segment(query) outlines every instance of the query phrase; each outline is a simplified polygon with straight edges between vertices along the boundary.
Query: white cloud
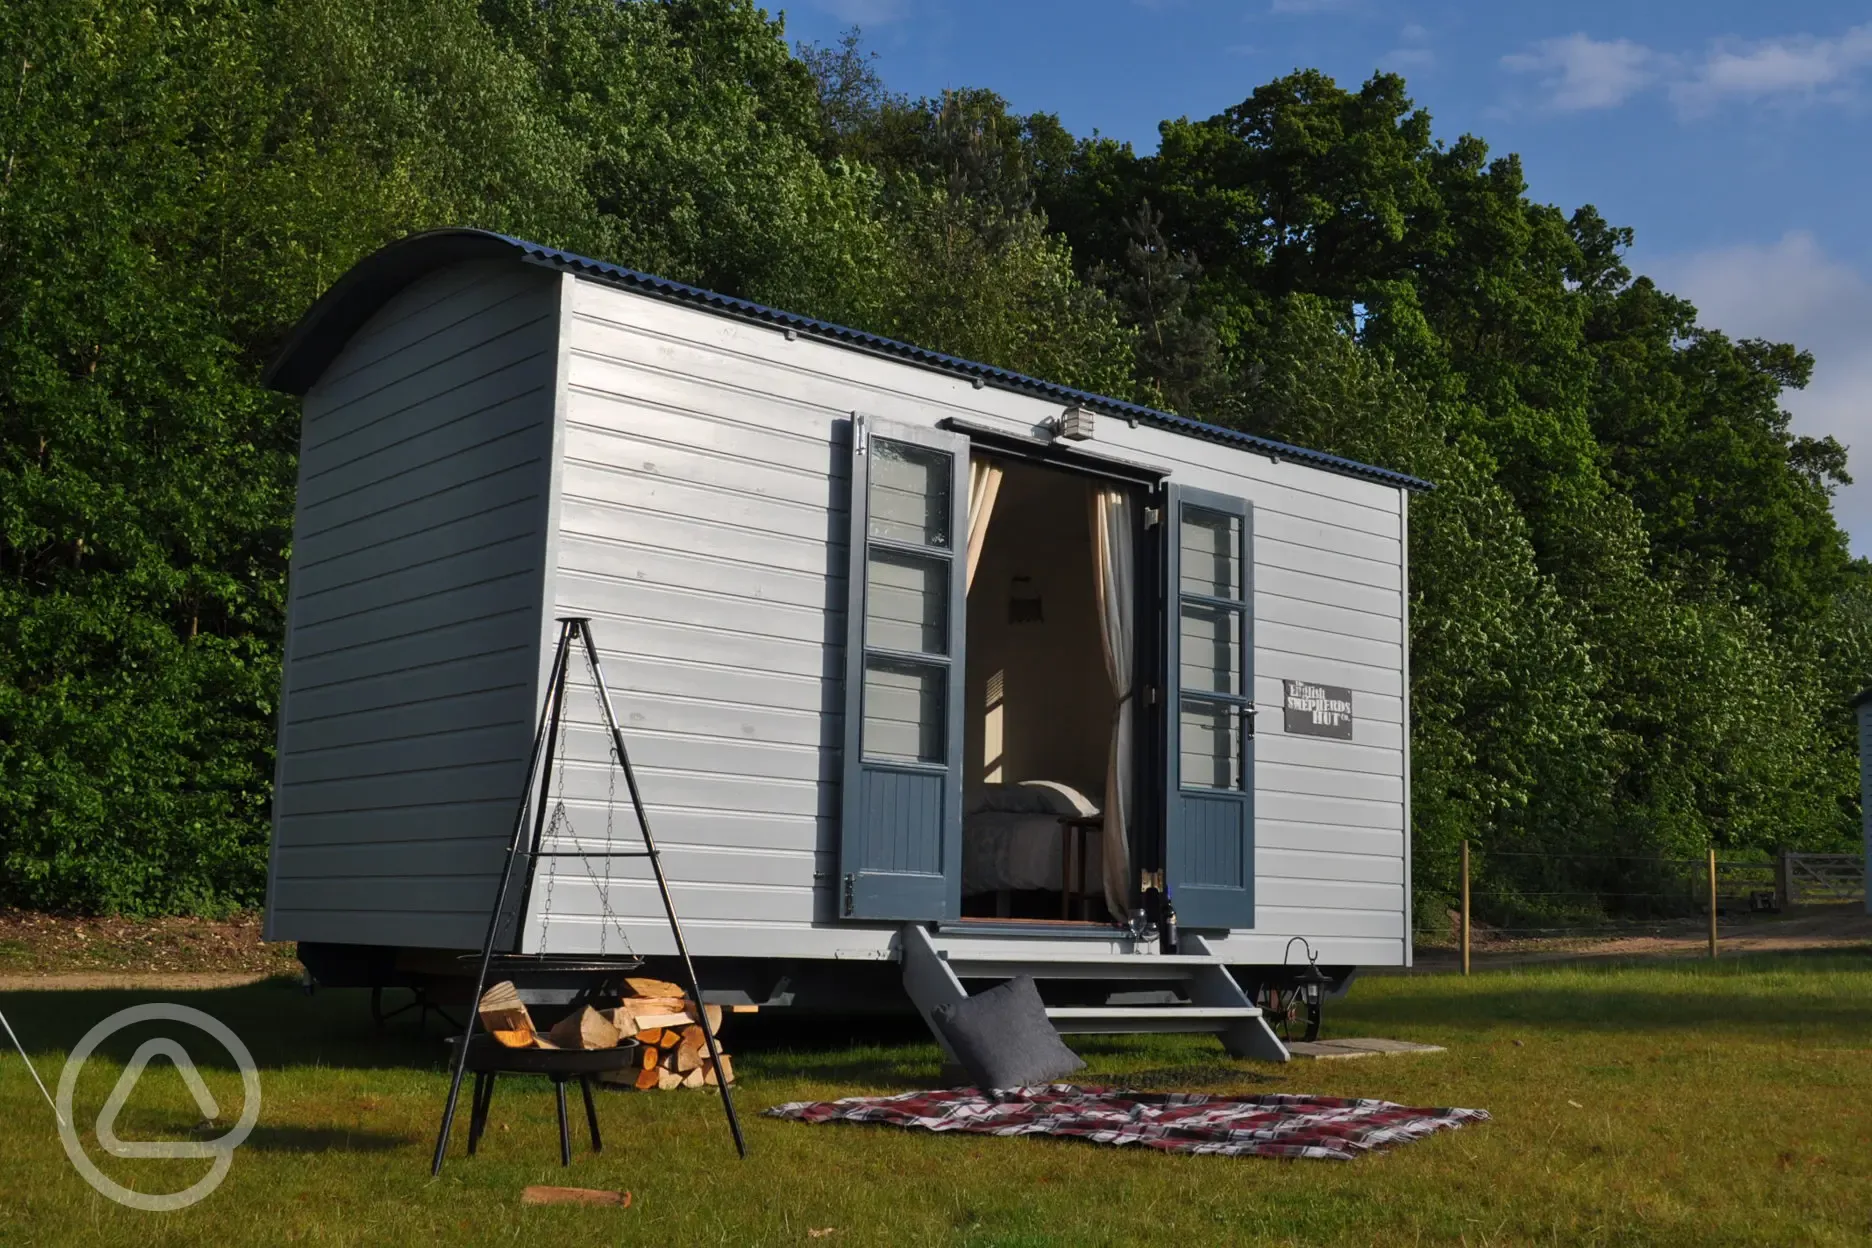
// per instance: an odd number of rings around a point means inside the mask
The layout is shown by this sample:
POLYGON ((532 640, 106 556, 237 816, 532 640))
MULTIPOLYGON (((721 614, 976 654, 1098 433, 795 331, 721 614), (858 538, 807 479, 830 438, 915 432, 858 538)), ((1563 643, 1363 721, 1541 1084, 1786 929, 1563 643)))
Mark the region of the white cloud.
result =
POLYGON ((1382 67, 1393 69, 1424 69, 1435 63, 1436 57, 1432 48, 1428 46, 1430 36, 1426 27, 1416 23, 1408 23, 1399 31, 1398 44, 1380 57, 1377 63, 1382 67))
POLYGON ((1718 40, 1700 54, 1660 52, 1626 39, 1596 40, 1583 33, 1539 41, 1526 51, 1502 56, 1501 65, 1514 72, 1540 75, 1546 106, 1562 112, 1616 107, 1647 88, 1664 86, 1681 117, 1701 116, 1727 100, 1804 102, 1849 97, 1866 71, 1872 70, 1872 26, 1870 22, 1833 37, 1796 35, 1758 41, 1718 40))
POLYGON ((1417 69, 1426 68, 1435 62, 1435 54, 1430 48, 1418 46, 1401 46, 1389 50, 1380 56, 1377 63, 1382 67, 1393 69, 1417 69))
POLYGON ((1872 66, 1872 23, 1851 28, 1835 39, 1801 35, 1748 43, 1725 41, 1714 46, 1689 77, 1672 86, 1672 98, 1687 114, 1706 111, 1724 99, 1811 98, 1848 88, 1860 72, 1872 66))
POLYGON ((1855 554, 1872 555, 1872 328, 1872 279, 1826 253, 1810 233, 1796 230, 1769 245, 1741 244, 1673 257, 1645 266, 1664 288, 1689 299, 1697 306, 1700 322, 1739 338, 1756 337, 1793 342, 1817 357, 1811 386, 1782 396, 1797 432, 1813 436, 1834 435, 1852 450, 1850 466, 1857 481, 1837 494, 1834 507, 1842 525, 1852 535, 1855 554))
POLYGON ((1575 111, 1615 107, 1651 83, 1659 72, 1661 58, 1649 49, 1624 38, 1600 42, 1581 32, 1538 42, 1530 52, 1502 56, 1501 63, 1511 71, 1541 74, 1541 84, 1547 93, 1546 106, 1561 111, 1575 111))

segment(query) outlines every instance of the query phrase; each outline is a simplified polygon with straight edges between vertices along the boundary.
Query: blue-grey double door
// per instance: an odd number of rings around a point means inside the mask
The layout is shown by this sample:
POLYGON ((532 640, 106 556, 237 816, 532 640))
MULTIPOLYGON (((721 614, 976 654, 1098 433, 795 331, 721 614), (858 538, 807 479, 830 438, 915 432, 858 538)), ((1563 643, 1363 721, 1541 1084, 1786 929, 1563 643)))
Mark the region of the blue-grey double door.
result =
MULTIPOLYGON (((964 666, 969 439, 961 434, 855 416, 851 425, 850 544, 838 910, 843 917, 872 920, 938 920, 959 917, 961 904, 964 666)), ((1140 759, 1138 794, 1167 794, 1158 810, 1133 808, 1132 841, 1162 835, 1164 870, 1182 922, 1188 927, 1250 927, 1253 913, 1252 704, 1250 567, 1251 513, 1246 502, 1171 486, 1163 495, 1159 583, 1138 594, 1140 623, 1155 622, 1159 645, 1144 647, 1160 671, 1139 670, 1139 687, 1164 691, 1138 708, 1161 719, 1139 738, 1163 743, 1161 753, 1140 759)))

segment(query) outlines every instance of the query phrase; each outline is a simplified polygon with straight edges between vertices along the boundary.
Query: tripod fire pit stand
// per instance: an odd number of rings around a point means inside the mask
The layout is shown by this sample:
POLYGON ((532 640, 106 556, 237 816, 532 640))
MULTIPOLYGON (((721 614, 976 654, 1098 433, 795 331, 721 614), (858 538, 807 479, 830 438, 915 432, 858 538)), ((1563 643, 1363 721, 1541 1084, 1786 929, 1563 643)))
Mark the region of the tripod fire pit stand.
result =
MULTIPOLYGON (((512 929, 512 951, 499 956, 504 969, 533 962, 545 973, 576 960, 549 954, 524 954, 521 949, 526 905, 538 864, 562 858, 589 859, 642 858, 650 864, 721 1094, 725 1115, 739 1155, 745 1159, 746 1149, 721 1054, 676 912, 604 677, 587 617, 564 617, 512 835, 495 894, 464 1034, 456 1042, 451 1084, 432 1161, 432 1175, 439 1175, 444 1161, 465 1073, 484 1049, 475 1043, 478 1013, 506 913, 509 888, 519 861, 526 860, 525 879, 512 929), (641 848, 616 849, 607 835, 605 850, 545 848, 554 746, 560 741, 570 661, 575 640, 584 652, 610 744, 613 775, 622 772, 641 836, 641 848)), ((619 1050, 509 1050, 524 1055, 528 1070, 554 1077, 559 1101, 563 1159, 569 1163, 570 1147, 564 1108, 564 1080, 571 1077, 589 1078, 592 1062, 619 1050)), ((470 1152, 485 1120, 493 1073, 485 1070, 478 1074, 470 1152)), ((599 1144, 595 1111, 587 1087, 586 1104, 595 1147, 599 1144)), ((556 835, 565 812, 562 790, 560 804, 551 812, 551 828, 556 835)), ((608 904, 608 881, 598 889, 606 922, 615 921, 608 904)))

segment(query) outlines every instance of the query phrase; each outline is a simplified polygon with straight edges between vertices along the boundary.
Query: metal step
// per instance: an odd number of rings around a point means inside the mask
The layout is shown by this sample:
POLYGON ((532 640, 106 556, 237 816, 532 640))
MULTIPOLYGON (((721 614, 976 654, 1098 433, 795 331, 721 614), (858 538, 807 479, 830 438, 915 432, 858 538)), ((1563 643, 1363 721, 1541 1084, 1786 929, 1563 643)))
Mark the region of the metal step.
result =
POLYGON ((1207 1032, 1222 1033, 1244 1021, 1261 1017, 1262 1011, 1256 1007, 1176 1006, 1153 1006, 1048 1007, 1046 1014, 1061 1034, 1170 1034, 1207 1032))
POLYGON ((961 949, 940 949, 921 924, 908 923, 899 928, 898 951, 905 991, 948 1056, 954 1057, 932 1011, 965 1001, 971 996, 963 979, 1008 978, 1026 973, 1038 979, 1076 979, 1135 984, 1149 980, 1183 979, 1189 1004, 1151 1005, 1060 1006, 1046 1009, 1057 1031, 1079 1034, 1216 1033, 1230 1055, 1280 1062, 1290 1060, 1288 1051, 1228 971, 1227 965, 1198 934, 1185 937, 1191 953, 1169 956, 1118 952, 1088 953, 1041 951, 1011 941, 1004 945, 971 944, 961 949))
POLYGON ((1025 975, 1038 979, 1143 980, 1160 981, 1189 980, 1207 969, 1224 965, 1218 957, 1201 955, 1037 954, 1030 950, 987 951, 973 950, 939 950, 939 954, 959 978, 1008 978, 1025 975))

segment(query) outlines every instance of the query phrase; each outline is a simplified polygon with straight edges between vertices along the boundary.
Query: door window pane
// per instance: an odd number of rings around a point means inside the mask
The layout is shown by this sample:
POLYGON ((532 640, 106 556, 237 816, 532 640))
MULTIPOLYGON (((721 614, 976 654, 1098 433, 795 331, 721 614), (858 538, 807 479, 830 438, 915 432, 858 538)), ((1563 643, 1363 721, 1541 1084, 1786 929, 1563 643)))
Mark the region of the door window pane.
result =
POLYGON ((1243 590, 1240 561, 1241 517, 1185 505, 1179 529, 1181 592, 1235 600, 1243 599, 1243 590))
POLYGON ((1242 713, 1237 706, 1184 697, 1181 702, 1179 721, 1181 786, 1188 788, 1238 790, 1242 789, 1240 734, 1242 713))
POLYGON ((885 438, 873 438, 869 493, 869 535, 876 538, 946 549, 950 548, 951 488, 953 460, 951 454, 885 438))
POLYGON ((1185 689, 1241 695, 1241 610, 1187 601, 1182 602, 1179 646, 1181 687, 1185 689))
POLYGON ((948 669, 937 665, 904 662, 867 655, 863 699, 863 754, 868 758, 899 762, 943 763, 945 759, 946 723, 945 691, 948 669))
POLYGON ((868 556, 866 602, 866 647, 933 654, 947 654, 949 561, 914 557, 887 550, 872 549, 868 556))

